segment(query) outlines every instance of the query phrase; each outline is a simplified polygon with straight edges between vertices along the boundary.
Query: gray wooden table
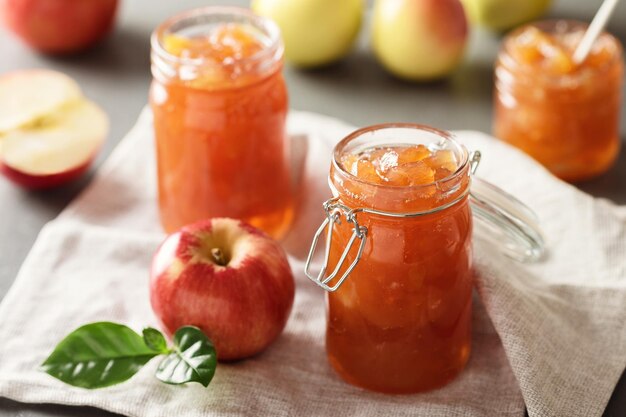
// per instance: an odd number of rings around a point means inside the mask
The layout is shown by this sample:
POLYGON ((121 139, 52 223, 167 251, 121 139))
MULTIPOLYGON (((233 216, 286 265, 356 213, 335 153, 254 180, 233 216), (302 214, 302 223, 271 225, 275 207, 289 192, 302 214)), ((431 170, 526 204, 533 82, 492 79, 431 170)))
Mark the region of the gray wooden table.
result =
MULTIPOLYGON (((359 126, 392 121, 419 122, 446 129, 469 129, 490 132, 492 109, 492 66, 499 42, 499 36, 474 29, 465 62, 458 72, 448 80, 424 85, 408 84, 392 78, 381 69, 367 50, 366 35, 358 49, 342 62, 329 68, 312 71, 297 71, 288 67, 285 71, 293 108, 323 113, 338 117, 359 126)), ((123 0, 116 29, 112 36, 94 50, 70 58, 52 58, 39 55, 29 50, 0 28, 0 73, 17 69, 43 67, 66 72, 80 83, 86 95, 102 105, 111 117, 112 129, 106 148, 98 162, 102 162, 133 124, 146 100, 150 80, 149 63, 149 36, 152 29, 165 18, 179 11, 209 4, 248 5, 247 0, 181 0, 175 1, 123 0)), ((57 215, 88 183, 89 177, 62 189, 42 192, 25 192, 0 177, 0 297, 5 295, 42 226, 57 215)), ((26 405, 0 398, 0 416, 109 416, 113 415, 97 409, 42 405, 26 405)), ((593 195, 608 198, 620 204, 626 204, 626 149, 615 168, 599 179, 578 186, 593 195)), ((601 0, 556 0, 551 16, 589 20, 601 0)), ((604 415, 611 416, 626 416, 626 376, 623 376, 604 415)), ((626 4, 621 3, 609 28, 626 45, 626 4)), ((626 141, 626 107, 622 112, 622 139, 626 141)))

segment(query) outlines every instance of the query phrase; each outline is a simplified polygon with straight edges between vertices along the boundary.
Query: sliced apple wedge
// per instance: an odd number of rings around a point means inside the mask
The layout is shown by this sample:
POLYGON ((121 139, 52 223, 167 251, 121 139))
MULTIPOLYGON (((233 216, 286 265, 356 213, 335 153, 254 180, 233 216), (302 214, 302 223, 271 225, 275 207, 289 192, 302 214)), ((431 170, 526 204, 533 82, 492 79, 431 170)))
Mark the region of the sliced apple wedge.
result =
POLYGON ((78 84, 65 74, 49 70, 23 70, 0 76, 0 172, 13 181, 28 188, 46 188, 60 185, 77 177, 87 170, 108 134, 108 117, 98 106, 84 98, 78 84))
POLYGON ((0 77, 0 134, 21 127, 49 114, 68 102, 80 99, 82 95, 80 88, 76 82, 64 74, 55 71, 37 69, 33 70, 25 70, 9 73, 0 77))
POLYGON ((76 178, 86 171, 101 147, 108 133, 108 117, 96 104, 83 99, 64 104, 51 114, 23 127, 12 130, 0 136, 0 169, 8 178, 21 185, 30 188, 46 188, 56 186, 76 178))

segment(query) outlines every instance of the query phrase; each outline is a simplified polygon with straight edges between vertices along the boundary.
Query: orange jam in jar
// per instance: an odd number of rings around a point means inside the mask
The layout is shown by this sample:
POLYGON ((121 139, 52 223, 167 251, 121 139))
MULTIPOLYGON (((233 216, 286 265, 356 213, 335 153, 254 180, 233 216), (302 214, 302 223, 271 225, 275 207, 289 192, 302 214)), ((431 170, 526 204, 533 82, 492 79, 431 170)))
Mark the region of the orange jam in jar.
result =
POLYGON ((150 101, 153 113, 157 156, 159 201, 161 220, 166 231, 171 232, 186 224, 208 217, 230 217, 242 219, 279 239, 286 232, 293 216, 293 203, 289 167, 289 149, 285 128, 288 105, 287 89, 281 72, 283 48, 277 27, 270 21, 238 8, 208 7, 187 12, 170 19, 157 28, 152 37, 152 72, 154 77, 150 93, 150 101))
POLYGON ((472 294, 471 251, 472 219, 468 198, 470 180, 467 150, 453 141, 447 133, 419 125, 395 124, 370 127, 353 133, 336 146, 330 177, 336 207, 369 209, 373 212, 360 211, 356 216, 358 223, 368 228, 360 257, 355 243, 342 263, 341 257, 355 231, 346 220, 334 226, 329 251, 329 265, 340 265, 340 276, 356 258, 360 258, 353 270, 337 290, 328 294, 327 352, 331 365, 347 382, 372 390, 389 393, 413 393, 440 387, 454 378, 464 367, 470 355, 472 294), (413 217, 405 217, 405 213, 420 213, 413 217))
POLYGON ((623 75, 622 47, 617 39, 608 33, 603 33, 596 41, 588 57, 579 65, 574 64, 573 53, 586 29, 586 24, 570 21, 549 21, 532 24, 518 29, 505 39, 496 64, 495 75, 495 98, 494 135, 523 150, 540 162, 558 177, 570 181, 585 180, 603 173, 611 167, 619 152, 620 145, 619 128, 623 75))

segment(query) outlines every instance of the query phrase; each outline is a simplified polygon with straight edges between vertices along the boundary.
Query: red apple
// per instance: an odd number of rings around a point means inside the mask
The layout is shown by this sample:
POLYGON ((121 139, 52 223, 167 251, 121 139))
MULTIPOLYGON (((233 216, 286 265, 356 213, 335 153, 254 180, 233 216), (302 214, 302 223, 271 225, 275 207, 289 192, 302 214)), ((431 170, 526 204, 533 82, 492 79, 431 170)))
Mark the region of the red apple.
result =
POLYGON ((259 230, 239 220, 219 218, 199 222, 185 227, 167 237, 154 256, 151 269, 150 296, 152 307, 167 333, 171 334, 182 325, 194 325, 202 329, 213 341, 220 360, 237 360, 257 354, 268 346, 280 335, 288 319, 294 299, 294 280, 285 254, 279 244, 259 230))
POLYGON ((6 74, 0 78, 0 171, 8 178, 20 185, 30 188, 46 188, 59 185, 76 178, 86 171, 103 143, 108 131, 108 117, 98 106, 82 97, 79 87, 73 80, 61 73, 45 70, 31 70, 6 74))
POLYGON ((62 54, 76 52, 90 46, 104 38, 111 30, 116 12, 118 0, 0 0, 1 4, 0 12, 6 26, 33 48, 45 53, 56 54, 62 54))

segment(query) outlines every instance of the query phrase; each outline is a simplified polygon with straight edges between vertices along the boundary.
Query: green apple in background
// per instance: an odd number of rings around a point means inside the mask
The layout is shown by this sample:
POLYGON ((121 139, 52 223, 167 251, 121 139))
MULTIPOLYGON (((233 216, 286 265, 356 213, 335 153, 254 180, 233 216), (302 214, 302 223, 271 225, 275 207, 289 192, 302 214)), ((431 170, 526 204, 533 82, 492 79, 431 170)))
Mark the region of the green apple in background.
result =
POLYGON ((374 4, 372 28, 372 45, 377 58, 386 69, 398 77, 410 80, 430 80, 444 77, 454 70, 462 59, 468 36, 468 24, 462 4, 457 0, 376 0, 374 4))
POLYGON ((307 67, 314 67, 321 66, 334 62, 342 57, 350 50, 359 31, 362 19, 364 4, 363 0, 252 0, 251 7, 257 14, 268 17, 275 21, 281 30, 285 46, 285 59, 296 66, 307 67))
POLYGON ((477 24, 496 30, 506 30, 535 19, 543 15, 551 4, 551 0, 462 0, 471 21, 477 24))

